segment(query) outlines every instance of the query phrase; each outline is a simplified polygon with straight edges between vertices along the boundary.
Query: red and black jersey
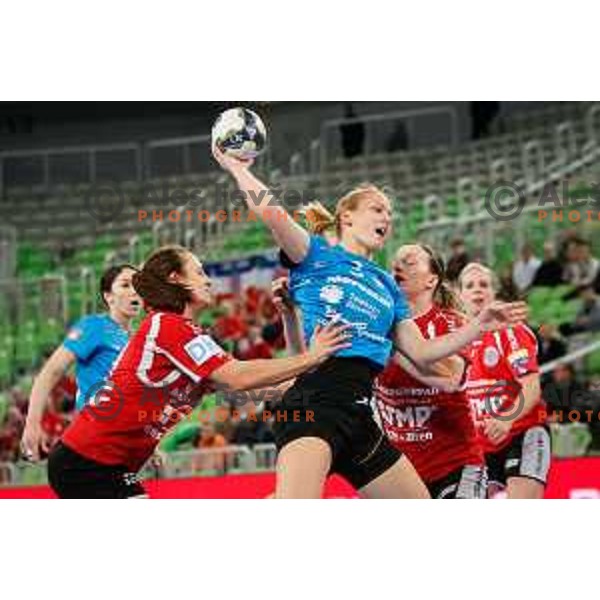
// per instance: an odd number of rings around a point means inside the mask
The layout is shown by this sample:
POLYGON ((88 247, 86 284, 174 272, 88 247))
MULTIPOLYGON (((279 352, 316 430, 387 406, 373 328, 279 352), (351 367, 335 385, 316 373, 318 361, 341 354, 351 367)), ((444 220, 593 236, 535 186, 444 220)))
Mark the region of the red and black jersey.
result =
POLYGON ((100 382, 92 402, 75 420, 63 437, 64 444, 84 457, 105 465, 124 466, 134 472, 140 469, 150 457, 166 432, 194 409, 210 386, 208 380, 212 373, 232 358, 190 320, 173 313, 153 312, 143 321, 137 333, 130 341, 114 366, 108 382, 100 382))
POLYGON ((467 391, 481 443, 486 453, 495 453, 508 446, 516 436, 545 421, 545 404, 540 397, 538 406, 525 415, 521 417, 519 405, 522 401, 520 395, 522 387, 518 380, 529 375, 539 373, 537 339, 533 332, 524 324, 496 332, 487 332, 469 347, 469 367, 467 379, 467 391), (482 431, 487 419, 491 418, 489 408, 503 418, 514 418, 513 426, 508 439, 499 446, 492 444, 482 431))
MULTIPOLYGON (((414 378, 393 360, 378 379, 375 388, 376 403, 383 428, 392 444, 408 457, 426 483, 431 483, 439 480, 467 465, 479 466, 484 464, 483 453, 477 442, 477 436, 470 412, 468 400, 464 392, 449 393, 430 387, 414 378)), ((434 307, 429 312, 414 320, 426 339, 431 339, 449 334, 458 327, 460 319, 455 313, 434 307)))

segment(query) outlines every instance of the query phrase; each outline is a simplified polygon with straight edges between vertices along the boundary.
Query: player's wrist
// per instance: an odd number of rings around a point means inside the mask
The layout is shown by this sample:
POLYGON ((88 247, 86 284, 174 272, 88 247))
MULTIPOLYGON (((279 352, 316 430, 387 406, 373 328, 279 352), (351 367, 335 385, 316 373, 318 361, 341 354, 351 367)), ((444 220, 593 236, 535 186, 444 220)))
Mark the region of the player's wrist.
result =
POLYGON ((327 354, 319 349, 318 347, 310 347, 305 354, 305 355, 310 367, 318 366, 326 360, 327 354))

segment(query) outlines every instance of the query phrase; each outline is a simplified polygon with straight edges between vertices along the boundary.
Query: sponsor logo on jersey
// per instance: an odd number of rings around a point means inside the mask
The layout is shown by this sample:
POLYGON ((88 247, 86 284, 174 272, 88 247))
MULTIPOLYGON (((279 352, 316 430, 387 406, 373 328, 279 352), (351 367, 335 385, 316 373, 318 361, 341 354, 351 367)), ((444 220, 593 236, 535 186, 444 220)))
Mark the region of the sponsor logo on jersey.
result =
POLYGON ((215 356, 219 356, 225 354, 222 348, 220 348, 213 339, 208 336, 200 335, 187 344, 184 349, 187 353, 197 364, 201 364, 205 362, 209 359, 215 356))
POLYGON ((484 352, 483 360, 484 364, 487 368, 494 368, 499 364, 500 360, 500 355, 498 350, 494 347, 487 347, 484 352))
POLYGON ((83 334, 82 330, 75 328, 73 330, 72 328, 68 334, 67 339, 73 341, 78 341, 83 335, 83 334))
POLYGON ((512 367, 519 375, 523 375, 527 373, 527 366, 529 359, 529 353, 527 349, 520 349, 519 351, 515 352, 509 356, 508 360, 512 367))
POLYGON ((422 430, 426 428, 428 423, 431 419, 437 407, 425 406, 392 407, 384 405, 380 407, 384 421, 388 424, 400 428, 405 428, 422 430))
POLYGON ((327 303, 336 305, 341 303, 344 297, 344 292, 341 287, 334 285, 328 285, 321 290, 320 299, 327 303))
POLYGON ((512 469, 518 467, 520 464, 520 459, 511 459, 506 461, 505 465, 505 469, 512 469))

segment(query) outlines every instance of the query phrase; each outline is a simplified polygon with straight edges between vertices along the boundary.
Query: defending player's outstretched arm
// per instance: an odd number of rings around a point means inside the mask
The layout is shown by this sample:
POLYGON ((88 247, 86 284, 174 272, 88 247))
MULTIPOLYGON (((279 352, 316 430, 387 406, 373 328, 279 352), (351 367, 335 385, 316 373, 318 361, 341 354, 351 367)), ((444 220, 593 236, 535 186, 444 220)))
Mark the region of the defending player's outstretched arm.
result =
POLYGON ((36 378, 31 392, 25 428, 23 433, 21 446, 24 456, 28 459, 34 461, 40 460, 42 453, 47 453, 49 449, 48 438, 41 427, 42 420, 50 395, 63 376, 75 362, 77 357, 61 345, 50 357, 36 378))
POLYGON ((432 364, 459 353, 464 348, 477 339, 486 331, 494 331, 523 322, 528 317, 528 311, 525 303, 509 303, 495 302, 483 311, 480 315, 465 326, 455 332, 443 337, 430 340, 425 339, 418 327, 413 321, 409 320, 398 323, 395 333, 395 342, 398 350, 408 357, 419 369, 428 369, 432 364))
POLYGON ((273 301, 282 318, 286 347, 289 354, 293 356, 301 354, 306 351, 307 348, 302 325, 302 317, 298 307, 294 304, 289 291, 289 281, 285 276, 274 281, 272 287, 273 301))
POLYGON ((213 147, 213 155, 222 168, 231 174, 244 196, 248 208, 262 220, 271 231, 277 244, 286 254, 292 262, 298 264, 302 263, 308 254, 310 243, 310 237, 307 231, 295 222, 282 205, 275 201, 267 185, 254 176, 250 171, 253 161, 241 159, 223 154, 218 148, 213 147))
POLYGON ((407 357, 398 352, 394 355, 394 361, 405 371, 418 381, 432 388, 436 388, 442 391, 450 393, 458 391, 464 383, 466 366, 465 360, 458 356, 453 356, 430 365, 426 370, 417 368, 407 357))
POLYGON ((226 386, 232 390, 245 391, 275 385, 286 382, 315 367, 337 352, 346 348, 350 345, 347 341, 347 334, 348 326, 332 323, 316 332, 310 349, 300 355, 287 358, 264 360, 241 361, 231 360, 211 374, 211 379, 217 383, 226 386))

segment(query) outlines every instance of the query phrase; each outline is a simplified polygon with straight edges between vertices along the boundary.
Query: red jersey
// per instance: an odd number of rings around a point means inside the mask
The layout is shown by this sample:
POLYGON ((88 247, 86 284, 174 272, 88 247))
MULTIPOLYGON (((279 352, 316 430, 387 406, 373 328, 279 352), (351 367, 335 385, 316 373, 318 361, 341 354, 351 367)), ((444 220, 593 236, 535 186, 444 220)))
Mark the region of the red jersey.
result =
MULTIPOLYGON (((433 483, 468 465, 480 466, 484 464, 483 452, 478 445, 476 432, 471 416, 467 397, 464 392, 448 393, 429 387, 416 379, 392 360, 375 384, 375 397, 383 428, 392 444, 408 457, 426 483, 433 483)), ((457 314, 434 307, 426 314, 414 320, 426 339, 444 336, 456 329, 458 322, 457 314)))
POLYGON ((133 472, 138 471, 151 456, 165 433, 193 410, 209 387, 208 380, 211 374, 232 358, 198 327, 182 316, 171 313, 155 312, 146 318, 117 361, 107 383, 100 383, 92 401, 78 416, 62 438, 65 445, 85 457, 102 464, 126 467, 133 472))
POLYGON ((496 332, 486 332, 481 339, 473 343, 469 350, 469 359, 470 363, 467 380, 467 391, 482 446, 486 453, 495 453, 508 446, 514 437, 545 421, 545 403, 539 398, 540 405, 521 418, 518 414, 521 388, 519 379, 529 375, 539 373, 537 340, 533 332, 524 324, 496 332), (493 408, 496 414, 508 418, 515 412, 513 426, 509 437, 503 444, 496 446, 483 433, 484 424, 490 417, 488 406, 493 408))

